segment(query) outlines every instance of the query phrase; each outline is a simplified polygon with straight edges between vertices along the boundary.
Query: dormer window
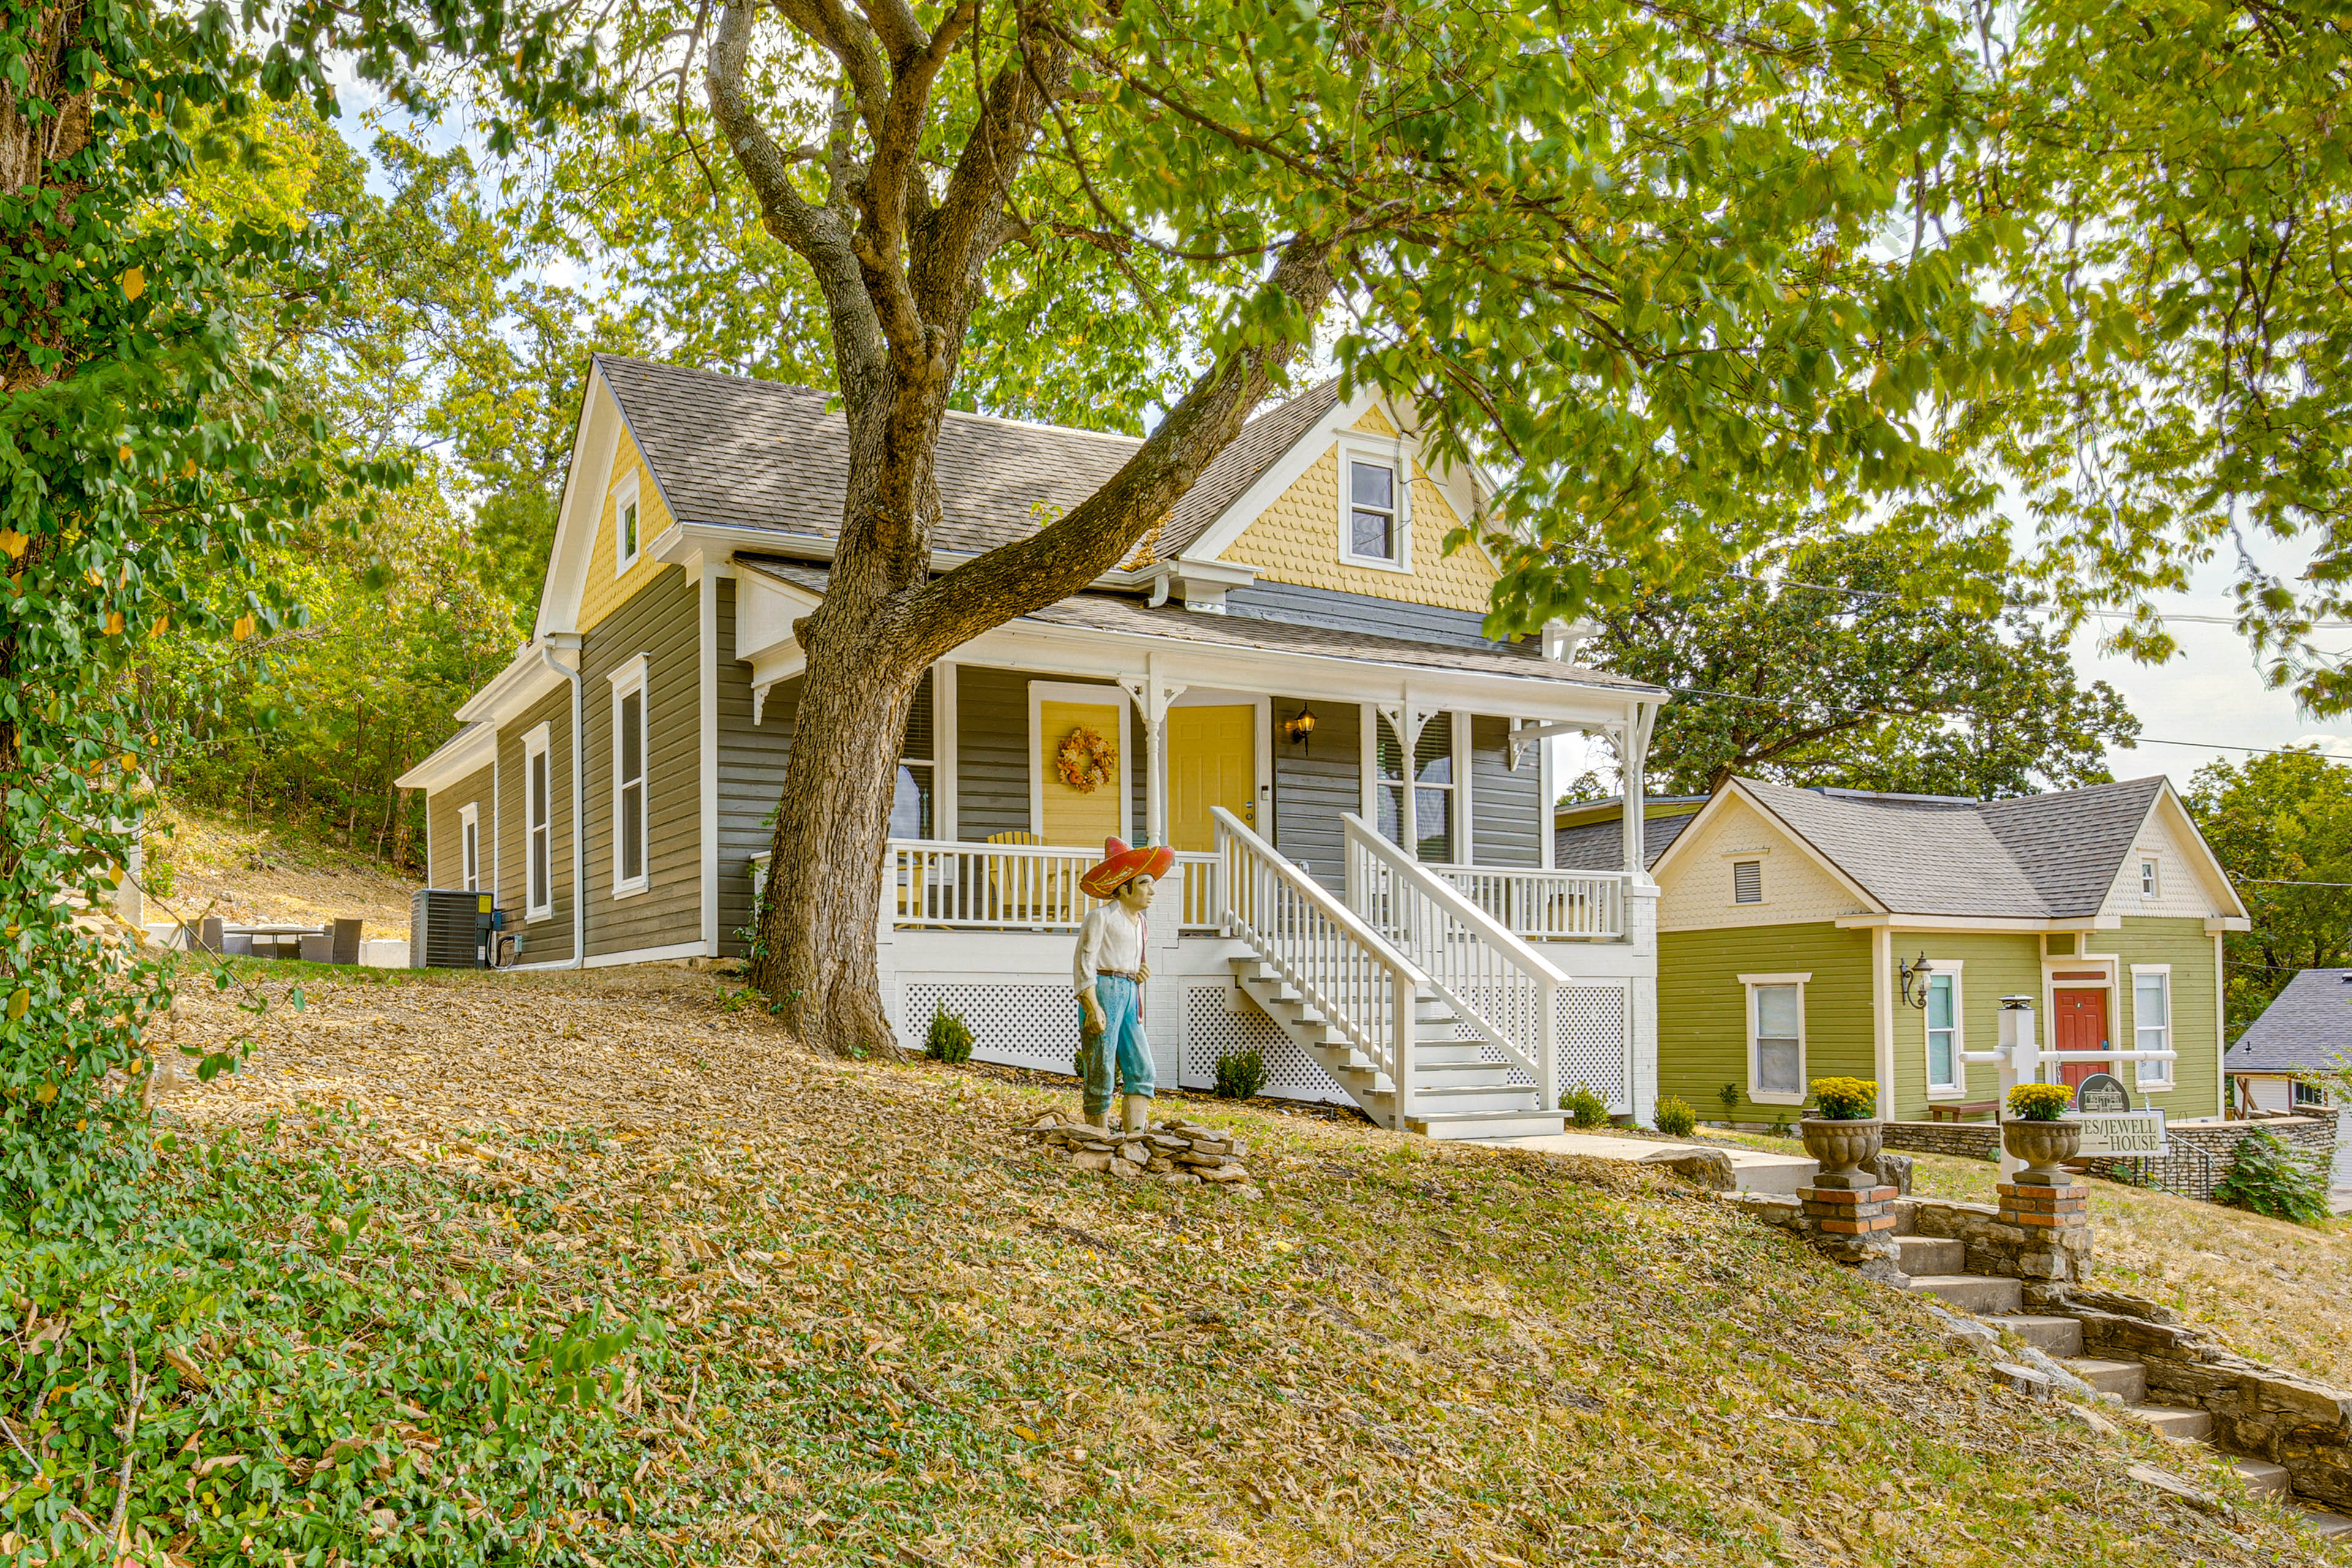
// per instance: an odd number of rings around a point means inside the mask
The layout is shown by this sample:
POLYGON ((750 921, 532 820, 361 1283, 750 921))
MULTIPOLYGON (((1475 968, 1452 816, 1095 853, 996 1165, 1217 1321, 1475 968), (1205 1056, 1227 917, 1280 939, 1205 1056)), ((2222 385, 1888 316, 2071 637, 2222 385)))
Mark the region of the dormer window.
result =
POLYGON ((1344 563, 1402 572, 1408 570, 1409 528, 1406 469, 1400 453, 1342 446, 1340 449, 1341 483, 1339 554, 1344 563))

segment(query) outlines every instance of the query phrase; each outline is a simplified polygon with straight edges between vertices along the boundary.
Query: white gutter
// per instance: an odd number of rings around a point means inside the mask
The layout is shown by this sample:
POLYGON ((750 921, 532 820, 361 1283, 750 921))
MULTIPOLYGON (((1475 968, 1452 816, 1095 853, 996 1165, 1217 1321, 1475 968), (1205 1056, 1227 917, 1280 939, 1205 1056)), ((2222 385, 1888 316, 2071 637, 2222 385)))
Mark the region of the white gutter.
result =
MULTIPOLYGON (((536 645, 546 666, 566 680, 570 687, 572 774, 571 811, 572 824, 572 922, 573 958, 566 967, 584 967, 585 908, 587 890, 584 880, 583 854, 584 807, 583 797, 584 773, 584 746, 581 675, 575 665, 568 667, 554 657, 552 645, 569 647, 577 657, 582 642, 581 633, 550 633, 536 645)), ((529 805, 526 800, 527 829, 529 805)))

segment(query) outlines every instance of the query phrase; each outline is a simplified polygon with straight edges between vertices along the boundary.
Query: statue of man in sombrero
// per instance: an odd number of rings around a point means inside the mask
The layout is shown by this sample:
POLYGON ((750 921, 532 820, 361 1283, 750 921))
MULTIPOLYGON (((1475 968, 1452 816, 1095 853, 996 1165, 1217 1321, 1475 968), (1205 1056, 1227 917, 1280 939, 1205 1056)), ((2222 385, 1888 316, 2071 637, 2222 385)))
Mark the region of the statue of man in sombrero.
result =
POLYGON ((1146 914, 1159 883, 1174 863, 1172 847, 1131 847, 1114 836, 1105 841, 1105 858, 1080 879, 1084 892, 1104 901, 1087 916, 1079 930, 1074 962, 1075 988, 1081 1014, 1080 1068, 1085 1121, 1107 1131, 1114 1089, 1124 1095, 1123 1129, 1131 1133, 1147 1130, 1155 1081, 1149 1044, 1143 1029, 1141 985, 1148 977, 1146 914))

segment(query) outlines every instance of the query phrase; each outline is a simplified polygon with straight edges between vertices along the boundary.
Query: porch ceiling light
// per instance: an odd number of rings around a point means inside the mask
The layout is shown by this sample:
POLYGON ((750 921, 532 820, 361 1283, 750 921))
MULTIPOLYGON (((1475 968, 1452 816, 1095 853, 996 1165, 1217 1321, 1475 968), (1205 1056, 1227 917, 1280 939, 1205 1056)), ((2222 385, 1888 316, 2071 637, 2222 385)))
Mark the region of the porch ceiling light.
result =
POLYGON ((1898 963, 1902 1000, 1915 1009, 1925 1011, 1928 1001, 1927 979, 1933 973, 1932 965, 1923 952, 1910 963, 1898 963), (1915 980, 1917 984, 1916 996, 1913 990, 1915 980))
POLYGON ((1286 739, 1303 747, 1307 745, 1318 721, 1309 706, 1303 702, 1301 708, 1296 715, 1283 721, 1281 728, 1286 739))

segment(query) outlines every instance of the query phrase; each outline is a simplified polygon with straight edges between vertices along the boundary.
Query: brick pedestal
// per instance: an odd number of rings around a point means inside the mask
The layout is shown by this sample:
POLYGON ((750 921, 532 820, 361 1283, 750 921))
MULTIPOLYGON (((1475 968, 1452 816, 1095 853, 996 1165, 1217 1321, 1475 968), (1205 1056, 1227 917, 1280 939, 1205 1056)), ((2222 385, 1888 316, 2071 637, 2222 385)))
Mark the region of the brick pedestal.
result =
POLYGON ((1845 1263, 1863 1265, 1865 1275, 1892 1278, 1895 1273, 1897 1189, 1892 1185, 1871 1184, 1874 1180, 1853 1173, 1835 1185, 1824 1184, 1798 1189, 1801 1211, 1797 1226, 1818 1251, 1845 1263))
POLYGON ((1999 1183, 1999 1221, 2031 1230, 2054 1230, 2088 1226, 2088 1187, 2079 1184, 2046 1186, 2006 1182, 1999 1183))

